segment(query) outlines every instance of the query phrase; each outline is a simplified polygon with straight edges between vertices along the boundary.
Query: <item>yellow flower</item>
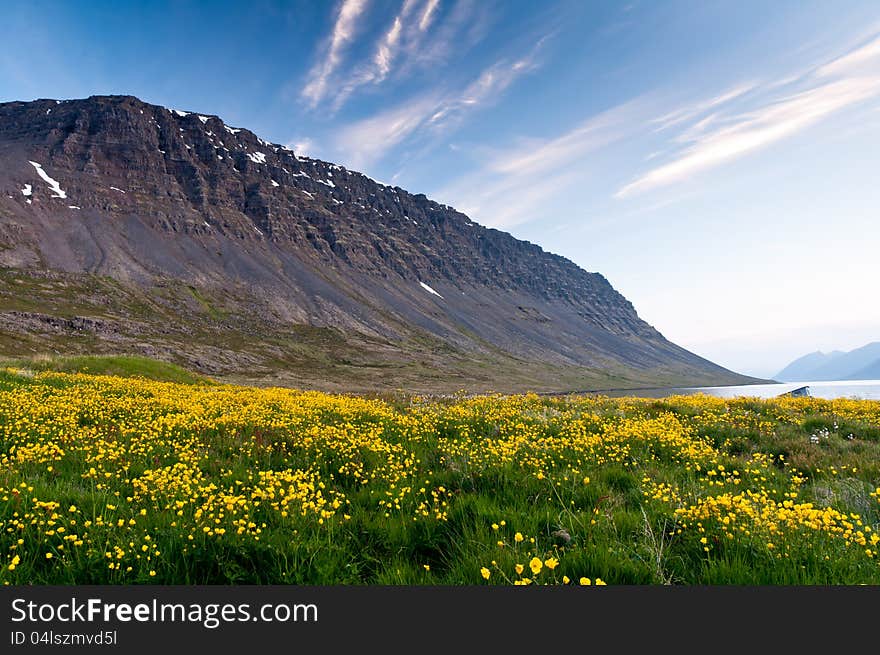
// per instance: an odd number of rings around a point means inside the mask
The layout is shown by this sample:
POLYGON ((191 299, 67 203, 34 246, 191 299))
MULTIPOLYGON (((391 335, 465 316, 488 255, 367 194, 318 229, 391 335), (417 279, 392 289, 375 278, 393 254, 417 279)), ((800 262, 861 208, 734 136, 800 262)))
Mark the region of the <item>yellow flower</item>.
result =
POLYGON ((150 570, 149 573, 150 577, 154 577, 156 575, 156 571, 154 570, 150 570))
POLYGON ((497 531, 499 529, 499 525, 497 523, 493 523, 491 526, 493 530, 497 531))
POLYGON ((585 485, 590 483, 590 478, 587 476, 585 476, 583 480, 583 484, 585 484, 585 485))
POLYGON ((599 578, 596 578, 595 583, 595 585, 600 586, 607 586, 605 582, 599 578))
POLYGON ((519 532, 516 532, 514 536, 514 540, 518 543, 522 542, 524 539, 523 535, 519 532))
POLYGON ((515 570, 518 575, 522 574, 524 570, 524 566, 523 565, 519 563, 515 565, 515 570))
POLYGON ((48 561, 48 559, 52 559, 54 555, 50 552, 45 553, 45 557, 48 561))
POLYGON ((588 586, 592 584, 590 579, 586 577, 581 577, 578 583, 582 586, 588 586))
POLYGON ((544 561, 544 564, 548 569, 553 570, 558 566, 559 562, 556 558, 550 557, 544 561))
POLYGON ((491 573, 489 569, 485 567, 482 567, 480 571, 483 578, 487 580, 490 578, 491 573))
POLYGON ((430 565, 426 564, 424 564, 423 567, 425 571, 430 571, 430 565))
POLYGON ((570 579, 568 576, 564 575, 562 579, 564 585, 565 583, 566 585, 570 583, 570 579))
POLYGON ((543 567, 542 561, 538 557, 534 557, 529 561, 529 566, 534 575, 539 574, 543 567))

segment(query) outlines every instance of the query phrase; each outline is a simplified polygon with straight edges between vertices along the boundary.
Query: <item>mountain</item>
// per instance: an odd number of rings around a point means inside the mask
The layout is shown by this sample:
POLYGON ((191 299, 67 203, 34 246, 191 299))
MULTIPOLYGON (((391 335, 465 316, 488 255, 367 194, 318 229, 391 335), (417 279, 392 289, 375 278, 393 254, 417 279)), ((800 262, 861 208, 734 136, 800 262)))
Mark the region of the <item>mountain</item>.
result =
POLYGON ((880 380, 880 357, 876 361, 851 375, 846 378, 852 380, 880 380))
POLYGON ((813 372, 830 363, 839 356, 845 353, 841 351, 834 351, 830 353, 824 353, 816 350, 816 352, 805 355, 793 361, 773 378, 782 381, 803 381, 817 379, 811 376, 813 372))
POLYGON ((820 376, 816 379, 824 380, 847 379, 864 379, 856 377, 862 370, 880 361, 880 342, 874 342, 848 352, 840 356, 831 362, 817 369, 816 374, 820 376))
POLYGON ((848 352, 835 351, 829 354, 815 353, 799 358, 780 371, 774 378, 781 381, 810 381, 860 379, 880 379, 880 342, 874 342, 848 352))
POLYGON ((672 344, 638 316, 633 306, 601 276, 501 231, 482 227, 457 210, 334 164, 301 156, 213 116, 158 107, 129 96, 95 96, 81 100, 0 103, 0 354, 9 356, 45 352, 135 352, 170 360, 226 378, 334 389, 521 389, 564 390, 686 384, 729 384, 750 381, 672 344))

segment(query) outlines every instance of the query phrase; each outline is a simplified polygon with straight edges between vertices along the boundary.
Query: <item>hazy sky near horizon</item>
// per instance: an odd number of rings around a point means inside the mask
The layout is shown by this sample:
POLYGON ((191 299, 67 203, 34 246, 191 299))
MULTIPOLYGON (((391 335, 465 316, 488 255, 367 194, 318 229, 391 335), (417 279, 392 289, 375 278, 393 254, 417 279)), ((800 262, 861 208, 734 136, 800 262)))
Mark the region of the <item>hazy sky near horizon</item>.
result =
POLYGON ((637 0, 630 2, 446 0, 337 0, 333 2, 58 2, 6 0, 3 7, 4 37, 0 45, 0 101, 84 97, 94 94, 130 94, 167 107, 213 114, 311 156, 333 161, 458 208, 482 224, 503 229, 601 273, 634 304, 640 315, 673 341, 733 370, 770 376, 794 358, 813 350, 851 349, 880 339, 880 6, 877 1, 686 2, 637 0))

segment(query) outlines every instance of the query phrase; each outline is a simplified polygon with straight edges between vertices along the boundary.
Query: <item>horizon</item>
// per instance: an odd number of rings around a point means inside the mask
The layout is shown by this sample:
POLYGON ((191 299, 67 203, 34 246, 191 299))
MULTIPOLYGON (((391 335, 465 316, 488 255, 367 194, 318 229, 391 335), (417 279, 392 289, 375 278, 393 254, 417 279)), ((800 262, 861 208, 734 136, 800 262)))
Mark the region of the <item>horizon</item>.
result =
POLYGON ((0 49, 0 102, 126 94, 166 107, 214 115, 308 156, 330 161, 457 208, 476 222, 508 232, 606 277, 635 307, 639 315, 675 343, 732 370, 767 379, 808 352, 848 351, 880 339, 880 304, 864 301, 874 296, 875 257, 880 232, 872 213, 880 198, 875 178, 880 150, 880 7, 870 2, 847 2, 847 11, 817 3, 781 3, 750 13, 739 4, 694 7, 683 2, 629 4, 558 2, 537 9, 528 3, 477 3, 466 0, 343 1, 327 4, 260 2, 254 12, 226 2, 200 12, 197 6, 155 2, 119 7, 98 1, 85 7, 9 2, 9 35, 0 49))

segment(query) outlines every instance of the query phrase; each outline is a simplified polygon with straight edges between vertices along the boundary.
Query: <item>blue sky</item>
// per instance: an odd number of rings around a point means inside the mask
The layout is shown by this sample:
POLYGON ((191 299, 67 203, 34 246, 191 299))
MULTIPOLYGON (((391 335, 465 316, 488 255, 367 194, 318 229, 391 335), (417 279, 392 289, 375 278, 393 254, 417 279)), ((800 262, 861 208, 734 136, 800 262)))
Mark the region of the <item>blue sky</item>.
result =
POLYGON ((309 155, 339 163, 461 209, 478 222, 503 229, 605 275, 668 338, 726 366, 757 375, 772 375, 792 358, 813 350, 849 349, 880 338, 880 5, 875 0, 834 2, 646 2, 439 0, 336 0, 332 2, 7 2, 3 3, 4 38, 0 46, 0 101, 128 93, 164 106, 212 114, 309 155))

